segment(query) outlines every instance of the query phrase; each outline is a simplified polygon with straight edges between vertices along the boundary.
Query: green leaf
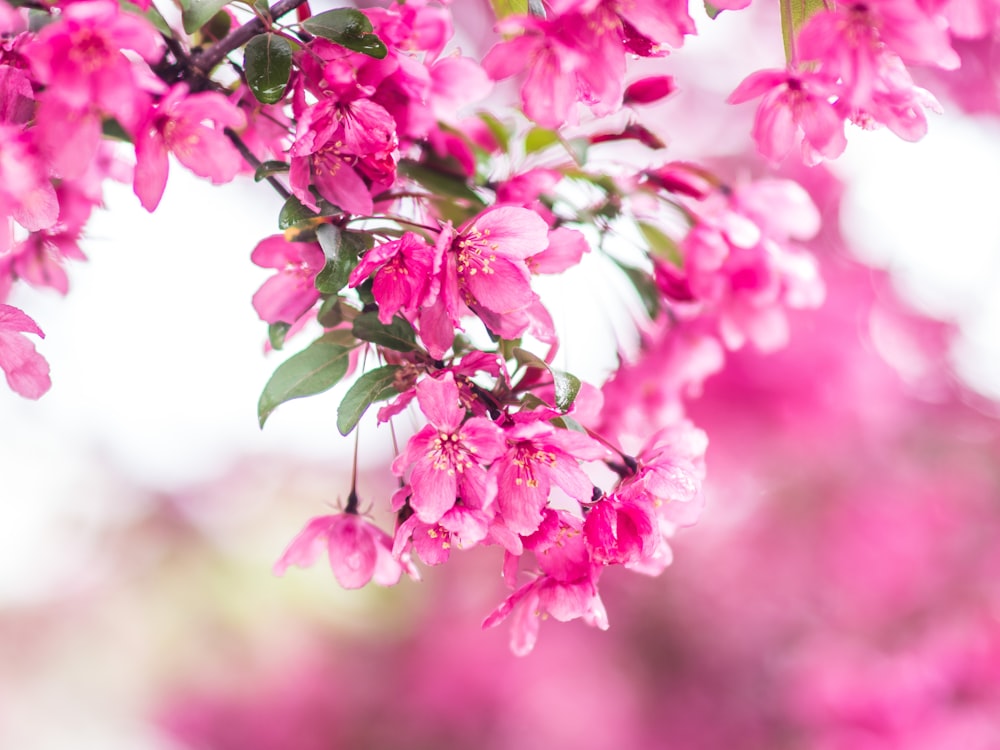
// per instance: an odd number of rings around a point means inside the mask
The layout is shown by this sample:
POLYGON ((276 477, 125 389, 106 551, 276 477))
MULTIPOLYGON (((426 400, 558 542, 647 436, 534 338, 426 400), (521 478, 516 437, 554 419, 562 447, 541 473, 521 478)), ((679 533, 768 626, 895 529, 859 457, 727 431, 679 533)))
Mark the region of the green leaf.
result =
POLYGON ((524 349, 515 346, 512 353, 515 358, 522 366, 548 370, 553 377, 553 381, 556 407, 565 412, 571 407, 580 390, 581 382, 577 377, 567 372, 550 367, 547 363, 536 355, 524 349))
POLYGON ((254 177, 255 182, 259 182, 275 174, 286 172, 289 170, 289 164, 282 161, 270 160, 262 163, 258 166, 255 172, 254 177))
POLYGON ((525 15, 528 11, 528 0, 490 0, 497 19, 501 19, 509 15, 525 15))
POLYGON ((477 113, 478 118, 484 123, 498 143, 501 151, 507 151, 509 146, 510 134, 508 128, 497 118, 491 114, 483 111, 477 113))
POLYGON ((659 314, 661 307, 661 300, 659 288, 647 272, 637 268, 615 261, 635 288, 650 318, 655 320, 659 314))
POLYGON ((142 16, 152 23, 157 30, 162 34, 172 38, 174 34, 172 30, 155 6, 151 5, 147 11, 143 11, 139 6, 127 0, 119 0, 119 5, 124 11, 142 16))
POLYGON ((338 409, 337 426, 341 434, 346 436, 352 431, 371 404, 398 395, 398 391, 394 387, 396 373, 402 368, 398 365, 387 365, 364 374, 354 383, 345 396, 338 409))
POLYGON ((340 8, 317 14, 302 22, 302 27, 312 34, 332 41, 348 49, 365 54, 377 59, 383 59, 388 51, 383 42, 374 34, 371 22, 361 11, 351 8, 340 8))
POLYGON ((398 315, 387 326, 379 322, 376 312, 368 312, 360 315, 353 322, 352 332, 355 337, 398 351, 412 351, 417 349, 414 332, 410 323, 398 315))
POLYGON ((557 132, 546 128, 536 127, 529 131, 525 139, 525 148, 526 154, 530 154, 535 153, 559 142, 559 136, 557 132))
POLYGON ((343 310, 341 306, 341 298, 338 296, 332 296, 324 299, 317 313, 317 321, 325 328, 333 328, 340 324, 344 319, 343 310))
POLYGON ((576 420, 568 416, 560 416, 548 421, 555 426, 565 429, 587 434, 586 428, 576 420))
POLYGON ((370 235, 341 230, 330 224, 324 224, 316 228, 317 239, 326 256, 326 264, 317 276, 315 282, 316 289, 325 294, 337 294, 347 284, 350 274, 357 265, 358 257, 361 250, 371 246, 372 239, 370 235))
POLYGON ((184 30, 191 35, 212 19, 215 14, 228 4, 231 0, 189 0, 183 3, 182 19, 184 30))
POLYGON ((292 48, 287 40, 275 34, 266 33, 253 37, 244 48, 244 67, 247 83, 257 100, 265 104, 275 104, 283 98, 289 80, 292 64, 292 48))
POLYGON ((258 417, 261 428, 271 413, 281 404, 290 400, 320 393, 329 389, 342 379, 348 369, 349 357, 352 348, 333 343, 333 338, 325 335, 301 352, 293 356, 278 367, 264 388, 258 403, 258 417))
POLYGON ((683 259, 676 242, 656 226, 640 220, 637 225, 647 243, 652 254, 668 261, 679 268, 683 266, 683 259))
POLYGON ((801 28, 811 17, 825 8, 824 0, 780 0, 780 6, 782 30, 786 58, 790 63, 792 60, 792 40, 801 28))
POLYGON ((551 373, 554 381, 555 403, 558 409, 564 412, 569 410, 578 394, 581 386, 581 381, 575 376, 569 373, 563 371, 550 368, 551 373))
POLYGON ((289 323, 279 322, 268 325, 268 335, 269 341, 273 349, 278 350, 282 349, 286 335, 291 326, 289 323))
POLYGON ((398 164, 398 172, 426 188, 433 194, 439 196, 443 195, 481 205, 485 205, 481 197, 472 190, 468 185, 465 177, 433 169, 419 162, 409 159, 401 159, 398 164))
POLYGON ((302 204, 296 196, 290 196, 285 202, 280 210, 278 223, 279 229, 283 230, 303 224, 310 224, 317 218, 335 215, 340 213, 339 209, 325 201, 318 202, 320 213, 315 213, 302 204))
POLYGON ((118 121, 112 117, 105 117, 102 122, 102 136, 116 140, 131 143, 131 138, 118 121))
POLYGON ((704 6, 706 13, 710 19, 715 20, 722 11, 722 9, 717 7, 706 0, 704 3, 704 6))

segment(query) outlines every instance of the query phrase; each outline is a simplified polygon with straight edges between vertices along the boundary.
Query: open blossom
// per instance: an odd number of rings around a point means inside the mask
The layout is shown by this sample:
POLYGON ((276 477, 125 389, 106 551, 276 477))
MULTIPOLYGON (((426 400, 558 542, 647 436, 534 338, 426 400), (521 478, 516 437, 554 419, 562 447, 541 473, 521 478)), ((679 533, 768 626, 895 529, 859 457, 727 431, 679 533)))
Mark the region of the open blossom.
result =
POLYGON ((260 267, 277 269, 278 273, 267 280, 253 296, 253 306, 263 321, 273 324, 281 322, 289 324, 294 323, 314 305, 320 295, 315 286, 315 277, 325 266, 325 256, 318 243, 289 242, 280 234, 263 239, 251 253, 251 261, 260 267))
POLYGON ((762 70, 748 76, 726 100, 731 104, 739 104, 763 96, 755 116, 752 133, 760 153, 772 161, 777 162, 785 158, 795 145, 801 141, 804 160, 812 165, 823 158, 834 159, 842 153, 846 146, 843 117, 829 99, 837 91, 830 79, 824 75, 806 71, 762 70))
POLYGON ((381 323, 388 324, 398 312, 403 311, 409 314, 415 314, 428 296, 437 289, 432 285, 431 272, 434 261, 434 248, 419 236, 408 231, 400 239, 381 244, 367 252, 350 275, 349 286, 356 287, 374 272, 372 292, 378 305, 378 316, 381 323))
POLYGON ((178 84, 169 91, 155 109, 151 109, 136 138, 136 163, 134 189, 142 204, 148 211, 153 211, 159 203, 165 187, 169 168, 168 153, 172 153, 183 165, 199 176, 210 179, 215 185, 231 181, 244 165, 242 157, 222 130, 227 127, 240 128, 246 124, 245 114, 216 91, 190 94, 186 84, 178 84), (205 125, 205 121, 212 122, 213 128, 205 125))
POLYGON ((9 386, 17 393, 27 398, 36 399, 45 393, 51 386, 48 363, 35 349, 33 345, 24 334, 29 332, 44 338, 44 334, 34 321, 18 308, 0 303, 0 367, 4 372, 9 386))
MULTIPOLYGON (((535 533, 524 539, 524 548, 532 552, 542 574, 515 590, 482 624, 485 629, 512 617, 511 650, 521 657, 531 652, 537 640, 541 617, 550 615, 561 623, 581 618, 588 624, 603 630, 608 628, 607 614, 597 590, 597 583, 602 566, 592 561, 585 543, 580 519, 565 512, 546 509, 542 523, 535 533)), ((512 583, 512 577, 505 572, 505 577, 512 583)), ((508 555, 508 560, 516 561, 513 555, 508 555)))
POLYGON ((118 4, 109 0, 97 0, 66 5, 56 21, 44 27, 27 49, 27 56, 36 79, 46 87, 41 95, 37 119, 40 143, 49 154, 55 168, 64 178, 81 175, 93 157, 100 141, 103 117, 111 116, 129 133, 135 132, 148 107, 149 98, 135 68, 142 63, 132 61, 122 53, 128 49, 147 62, 156 62, 161 55, 164 43, 156 29, 144 18, 120 10, 118 4))
POLYGON ((508 448, 506 452, 494 465, 498 487, 498 503, 505 525, 517 534, 530 534, 535 532, 541 524, 552 486, 557 486, 578 502, 590 501, 593 493, 593 484, 578 464, 578 459, 595 460, 604 457, 607 451, 592 439, 582 433, 556 428, 543 420, 514 425, 505 431, 508 448))
POLYGON ((527 259, 545 249, 548 243, 548 229, 544 220, 531 210, 515 206, 493 206, 462 225, 457 232, 447 225, 441 233, 436 244, 435 272, 439 274, 440 291, 436 300, 420 312, 421 333, 432 354, 440 357, 451 344, 454 332, 464 314, 469 310, 479 315, 493 332, 507 338, 514 338, 526 331, 537 314, 538 298, 531 288, 527 259))
POLYGON ((310 567, 325 550, 335 577, 344 588, 353 589, 361 588, 372 580, 382 585, 393 585, 397 583, 405 566, 391 554, 391 540, 389 535, 356 513, 346 513, 314 517, 295 538, 275 564, 274 573, 282 576, 289 566, 310 567))
POLYGON ((392 462, 393 473, 401 476, 410 467, 409 483, 411 488, 410 505, 423 523, 432 524, 439 522, 458 500, 475 508, 486 508, 496 494, 484 465, 497 458, 504 450, 502 431, 488 419, 479 417, 466 418, 466 410, 462 407, 453 374, 449 372, 442 379, 427 378, 416 386, 418 404, 430 423, 409 439, 406 449, 392 462))
POLYGON ((307 207, 316 210, 317 205, 309 187, 314 186, 321 196, 345 212, 362 215, 371 214, 373 210, 372 192, 369 183, 379 191, 395 178, 397 141, 394 121, 386 109, 371 100, 360 98, 343 102, 333 98, 326 98, 306 109, 299 119, 296 139, 290 150, 290 186, 294 195, 307 207))

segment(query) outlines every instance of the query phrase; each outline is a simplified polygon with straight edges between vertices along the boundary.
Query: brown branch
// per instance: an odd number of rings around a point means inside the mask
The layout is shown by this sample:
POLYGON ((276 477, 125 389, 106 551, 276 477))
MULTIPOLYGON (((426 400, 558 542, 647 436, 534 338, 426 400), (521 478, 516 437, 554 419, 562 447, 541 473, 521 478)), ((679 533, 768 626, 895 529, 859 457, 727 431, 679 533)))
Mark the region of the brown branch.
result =
MULTIPOLYGON (((261 163, 251 151, 236 132, 227 127, 223 132, 235 146, 246 162, 256 169, 260 169, 261 163)), ((266 179, 282 198, 286 200, 292 195, 282 183, 272 176, 267 176, 266 179)))
MULTIPOLYGON (((236 29, 214 45, 191 59, 192 66, 206 75, 232 51, 242 46, 255 36, 265 31, 265 23, 262 18, 257 17, 236 29)), ((307 0, 280 0, 268 10, 271 18, 276 20, 295 9, 307 0)))

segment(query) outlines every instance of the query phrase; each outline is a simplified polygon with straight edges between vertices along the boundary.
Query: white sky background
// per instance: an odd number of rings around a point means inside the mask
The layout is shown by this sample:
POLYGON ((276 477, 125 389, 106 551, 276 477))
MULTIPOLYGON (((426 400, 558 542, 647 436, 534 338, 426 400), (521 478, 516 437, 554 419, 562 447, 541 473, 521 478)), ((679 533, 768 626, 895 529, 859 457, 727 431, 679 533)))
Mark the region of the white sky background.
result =
MULTIPOLYGON (((65 299, 48 291, 19 290, 11 301, 34 316, 48 337, 38 345, 52 366, 53 388, 40 402, 28 402, 0 387, 0 605, 43 597, 78 551, 73 534, 58 530, 68 516, 85 525, 99 523, 108 513, 129 515, 137 509, 111 506, 108 469, 142 486, 173 489, 219 474, 239 454, 273 452, 348 462, 352 443, 338 434, 333 420, 342 390, 281 405, 262 432, 256 422, 256 401, 275 366, 310 341, 308 333, 292 341, 287 352, 265 357, 262 350, 266 329, 250 305, 251 295, 272 272, 252 266, 248 256, 258 240, 275 232, 279 200, 268 187, 246 181, 219 188, 193 179, 174 163, 167 193, 153 216, 141 209, 129 186, 107 185, 107 211, 96 213, 88 229, 87 264, 70 264, 71 292, 65 299)), ((973 122, 953 112, 931 118, 930 135, 918 145, 904 143, 886 133, 849 132, 849 148, 837 167, 851 180, 843 220, 864 258, 895 271, 904 289, 933 313, 962 321, 965 332, 956 354, 972 384, 1000 398, 1000 180, 1000 126, 994 121, 973 122)), ((698 23, 703 36, 689 41, 677 62, 722 73, 721 98, 750 70, 744 46, 731 44, 732 34, 739 34, 739 14, 724 14, 716 24, 698 23)), ((552 313, 560 324, 575 317, 555 306, 552 313)))

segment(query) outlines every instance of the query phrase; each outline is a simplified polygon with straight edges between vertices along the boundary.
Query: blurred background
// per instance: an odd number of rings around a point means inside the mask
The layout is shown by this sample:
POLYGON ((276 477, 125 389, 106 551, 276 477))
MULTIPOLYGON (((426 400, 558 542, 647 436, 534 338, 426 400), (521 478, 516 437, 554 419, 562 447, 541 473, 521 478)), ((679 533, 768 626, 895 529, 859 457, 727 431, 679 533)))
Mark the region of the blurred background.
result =
MULTIPOLYGON (((284 354, 264 356, 265 330, 249 300, 269 273, 248 263, 255 242, 274 231, 279 202, 247 180, 221 189, 193 181, 176 168, 160 210, 147 216, 127 187, 114 186, 89 230, 88 263, 73 267, 68 298, 22 289, 9 301, 30 311, 49 336, 39 347, 52 364, 53 390, 36 404, 0 391, 0 747, 35 749, 250 750, 368 748, 678 748, 994 749, 1000 747, 1000 389, 1000 134, 990 50, 967 43, 965 78, 932 82, 946 110, 919 145, 852 129, 847 154, 829 169, 785 170, 808 188, 824 214, 825 230, 813 243, 829 292, 822 310, 793 313, 792 344, 774 356, 741 350, 688 406, 692 420, 710 434, 708 506, 701 522, 676 538, 674 564, 657 580, 612 569, 601 582, 612 628, 603 634, 579 624, 544 623, 537 650, 524 660, 509 655, 506 627, 482 632, 480 622, 505 595, 496 549, 476 550, 389 590, 342 591, 324 566, 274 579, 269 568, 306 519, 325 512, 348 493, 351 448, 332 422, 342 390, 283 405, 260 431, 254 413, 259 391, 284 354)), ((734 178, 761 172, 748 136, 753 107, 727 108, 723 99, 748 71, 780 63, 781 41, 763 30, 761 11, 698 19, 700 36, 660 64, 681 84, 681 93, 643 116, 670 141, 667 157, 713 159, 734 178)), ((361 499, 383 500, 392 490, 384 441, 367 421, 362 433, 361 499)), ((574 318, 555 303, 556 322, 574 318)))

